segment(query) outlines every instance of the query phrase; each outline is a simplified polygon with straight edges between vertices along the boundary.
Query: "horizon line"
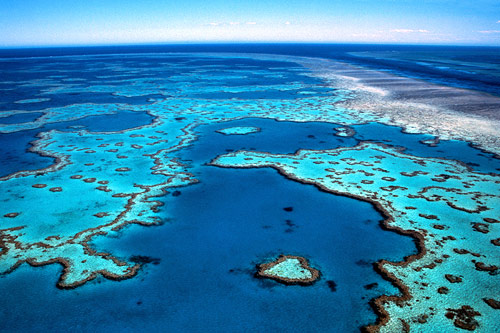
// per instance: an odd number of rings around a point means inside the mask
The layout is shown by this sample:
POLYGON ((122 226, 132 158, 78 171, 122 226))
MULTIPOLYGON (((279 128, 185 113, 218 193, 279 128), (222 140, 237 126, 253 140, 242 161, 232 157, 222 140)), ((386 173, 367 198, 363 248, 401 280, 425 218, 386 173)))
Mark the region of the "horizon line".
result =
POLYGON ((151 42, 111 43, 96 43, 88 44, 84 43, 70 44, 45 44, 41 45, 37 44, 27 45, 0 45, 0 50, 29 49, 59 48, 98 47, 113 47, 136 46, 163 46, 176 45, 180 46, 213 45, 229 45, 233 44, 240 45, 248 44, 246 45, 293 44, 324 45, 374 45, 397 46, 436 46, 459 47, 481 47, 500 48, 500 45, 464 43, 402 43, 394 42, 390 43, 384 42, 350 42, 328 41, 168 41, 166 42, 151 42))

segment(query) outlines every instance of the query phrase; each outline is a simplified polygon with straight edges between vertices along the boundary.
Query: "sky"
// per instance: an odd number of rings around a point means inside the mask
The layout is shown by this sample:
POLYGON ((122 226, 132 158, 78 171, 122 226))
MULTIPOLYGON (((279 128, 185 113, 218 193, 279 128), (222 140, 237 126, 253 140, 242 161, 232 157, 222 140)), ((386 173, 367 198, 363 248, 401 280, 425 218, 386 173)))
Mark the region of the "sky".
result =
POLYGON ((161 43, 206 42, 309 42, 423 44, 486 45, 500 46, 500 0, 342 0, 254 0, 250 1, 236 0, 24 0, 0 0, 0 47, 161 43))

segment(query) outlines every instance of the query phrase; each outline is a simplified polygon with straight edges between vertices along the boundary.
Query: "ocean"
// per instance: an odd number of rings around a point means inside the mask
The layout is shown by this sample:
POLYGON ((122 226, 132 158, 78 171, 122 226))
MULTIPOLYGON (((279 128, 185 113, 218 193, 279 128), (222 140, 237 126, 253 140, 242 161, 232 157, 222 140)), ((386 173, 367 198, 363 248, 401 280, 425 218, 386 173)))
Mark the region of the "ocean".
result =
MULTIPOLYGON (((360 147, 365 142, 377 144, 386 156, 412 156, 421 165, 451 161, 474 175, 498 175, 500 164, 494 153, 481 150, 462 140, 440 140, 427 133, 410 134, 403 128, 385 123, 380 117, 341 107, 337 103, 356 98, 354 93, 329 85, 299 64, 277 57, 265 60, 256 53, 331 59, 432 83, 500 96, 500 48, 472 47, 302 44, 205 44, 82 47, 0 50, 0 140, 1 144, 0 251, 0 329, 7 331, 102 331, 223 331, 352 332, 378 321, 372 300, 383 295, 401 295, 401 287, 374 267, 381 260, 400 262, 421 251, 422 242, 405 232, 391 230, 383 223, 388 213, 373 201, 338 194, 283 175, 272 168, 221 168, 210 163, 216 157, 244 152, 291 156, 302 150, 324 152, 360 147), (322 275, 312 286, 288 285, 255 277, 256 265, 276 259, 281 254, 304 256, 322 275), (257 132, 243 135, 224 135, 222 129, 257 127, 257 132)), ((418 208, 439 215, 451 208, 431 207, 433 196, 418 208)), ((458 219, 477 219, 467 208, 458 219)), ((481 325, 492 325, 485 309, 481 325)), ((414 223, 435 223, 416 216, 414 223)), ((383 175, 396 177, 391 170, 380 169, 383 175)), ((443 315, 435 320, 451 325, 443 315)), ((490 226, 492 239, 499 231, 490 226)), ((437 268, 431 280, 442 273, 437 268)), ((428 224, 427 231, 439 232, 428 224)), ((403 181, 397 185, 412 187, 403 181)), ((396 196, 395 202, 407 200, 396 196)))

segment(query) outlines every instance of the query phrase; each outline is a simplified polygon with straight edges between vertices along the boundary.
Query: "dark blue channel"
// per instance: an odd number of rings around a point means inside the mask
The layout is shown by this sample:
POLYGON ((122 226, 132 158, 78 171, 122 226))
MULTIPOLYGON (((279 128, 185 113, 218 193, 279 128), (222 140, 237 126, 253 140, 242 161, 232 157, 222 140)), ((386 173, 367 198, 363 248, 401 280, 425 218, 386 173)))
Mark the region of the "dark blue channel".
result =
POLYGON ((45 113, 41 112, 33 112, 31 113, 20 113, 14 114, 10 116, 2 118, 0 118, 0 124, 17 124, 34 121, 45 113))

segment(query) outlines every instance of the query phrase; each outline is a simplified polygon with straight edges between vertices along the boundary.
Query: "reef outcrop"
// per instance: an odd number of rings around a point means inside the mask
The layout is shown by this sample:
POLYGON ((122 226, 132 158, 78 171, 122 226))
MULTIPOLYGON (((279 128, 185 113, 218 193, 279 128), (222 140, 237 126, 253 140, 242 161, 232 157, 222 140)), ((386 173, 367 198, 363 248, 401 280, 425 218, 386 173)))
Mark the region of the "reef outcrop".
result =
POLYGON ((289 255, 280 255, 277 260, 269 263, 261 264, 257 266, 258 270, 255 277, 262 278, 268 278, 287 285, 311 285, 320 278, 320 272, 316 269, 310 267, 308 262, 304 257, 289 255))

